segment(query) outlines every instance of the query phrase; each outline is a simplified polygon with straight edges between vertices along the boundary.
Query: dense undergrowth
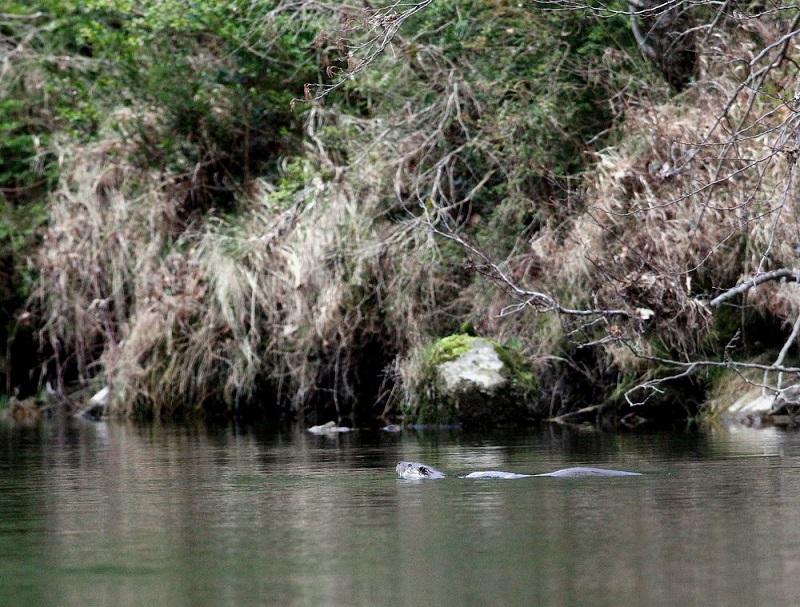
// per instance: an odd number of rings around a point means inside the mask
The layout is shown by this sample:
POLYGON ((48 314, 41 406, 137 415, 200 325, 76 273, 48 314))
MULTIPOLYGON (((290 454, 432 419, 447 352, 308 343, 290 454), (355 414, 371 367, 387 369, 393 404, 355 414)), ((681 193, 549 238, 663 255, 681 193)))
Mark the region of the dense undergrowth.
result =
MULTIPOLYGON (((340 32, 354 32, 351 14, 337 3, 148 0, 10 2, 0 19, 0 34, 10 53, 0 80, 0 234, 6 351, 6 391, 34 392, 47 382, 64 394, 77 384, 111 385, 116 411, 142 416, 225 415, 281 416, 298 413, 365 424, 396 415, 418 378, 419 363, 432 339, 470 329, 525 355, 537 371, 540 395, 556 413, 593 403, 624 404, 622 387, 668 372, 648 357, 718 356, 752 317, 720 320, 697 298, 752 272, 768 236, 763 223, 726 211, 757 182, 765 198, 779 185, 780 171, 756 170, 712 189, 701 219, 694 198, 663 207, 658 204, 713 179, 713 147, 688 170, 673 171, 685 140, 707 128, 737 78, 729 56, 754 56, 763 37, 779 37, 781 22, 757 31, 721 30, 699 47, 693 85, 677 93, 638 51, 626 17, 552 13, 513 3, 464 0, 435 3, 414 17, 371 66, 317 102, 305 103, 309 83, 330 84, 348 63, 340 32), (458 242, 437 236, 432 228, 457 231, 500 264, 514 281, 553 292, 564 305, 621 307, 632 311, 634 320, 582 323, 522 306, 516 314, 502 314, 510 296, 458 242), (22 325, 35 339, 35 355, 13 355, 13 337, 22 325)), ((780 346, 781 321, 798 312, 793 290, 778 285, 756 293, 753 316, 772 327, 756 346, 745 338, 742 352, 751 357, 780 346)), ((793 205, 769 261, 793 264, 793 205)), ((792 77, 790 63, 770 73, 768 85, 780 92, 792 77)), ((680 386, 699 403, 707 382, 703 375, 680 386)), ((758 154, 762 138, 740 143, 758 154)))

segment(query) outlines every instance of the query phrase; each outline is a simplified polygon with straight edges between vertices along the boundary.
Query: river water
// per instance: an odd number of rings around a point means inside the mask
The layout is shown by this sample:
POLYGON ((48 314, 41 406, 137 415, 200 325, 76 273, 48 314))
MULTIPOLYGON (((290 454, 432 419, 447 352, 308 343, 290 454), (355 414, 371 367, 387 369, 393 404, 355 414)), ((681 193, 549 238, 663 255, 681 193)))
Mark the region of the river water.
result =
POLYGON ((800 433, 737 428, 689 433, 614 435, 549 427, 522 434, 475 435, 461 432, 404 432, 398 435, 364 431, 328 438, 301 432, 272 434, 251 429, 141 426, 123 423, 94 424, 75 421, 24 430, 0 427, 0 606, 180 605, 461 605, 682 605, 800 605, 800 433), (576 479, 467 480, 454 475, 490 469, 537 473, 575 465, 603 466, 644 472, 644 477, 576 479), (422 460, 453 475, 437 482, 396 480, 393 466, 401 459, 422 460))

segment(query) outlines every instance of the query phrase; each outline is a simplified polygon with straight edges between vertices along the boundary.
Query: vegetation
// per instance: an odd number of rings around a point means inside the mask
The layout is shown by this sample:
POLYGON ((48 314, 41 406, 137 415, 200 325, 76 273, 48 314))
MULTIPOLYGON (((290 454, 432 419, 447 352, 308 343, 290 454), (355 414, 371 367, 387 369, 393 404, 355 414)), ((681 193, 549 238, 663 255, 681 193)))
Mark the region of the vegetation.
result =
POLYGON ((33 394, 47 383, 61 396, 87 385, 111 385, 115 411, 142 416, 226 415, 334 417, 364 424, 397 416, 420 381, 420 353, 460 344, 460 326, 510 347, 501 351, 525 372, 524 382, 557 414, 597 402, 622 415, 635 402, 669 404, 662 378, 680 374, 678 388, 699 404, 712 381, 699 373, 758 359, 772 378, 792 360, 783 321, 793 322, 800 308, 793 286, 772 282, 746 293, 748 312, 738 315, 708 301, 746 276, 795 266, 793 153, 794 103, 789 93, 794 58, 793 9, 755 14, 741 28, 740 15, 699 6, 677 18, 651 22, 661 9, 642 9, 637 17, 591 5, 568 13, 501 1, 411 2, 399 14, 387 8, 368 12, 335 2, 224 0, 189 2, 182 0, 37 0, 6 3, 0 19, 0 251, 7 393, 33 394))

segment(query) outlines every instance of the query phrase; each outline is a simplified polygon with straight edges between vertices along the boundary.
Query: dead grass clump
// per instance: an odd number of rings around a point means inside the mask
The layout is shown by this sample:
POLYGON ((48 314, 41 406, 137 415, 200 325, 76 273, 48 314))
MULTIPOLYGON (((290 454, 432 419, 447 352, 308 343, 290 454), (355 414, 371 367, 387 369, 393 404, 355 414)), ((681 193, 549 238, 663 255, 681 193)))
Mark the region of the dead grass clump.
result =
MULTIPOLYGON (((639 319, 624 326, 604 324, 608 335, 637 340, 642 333, 658 340, 661 350, 694 357, 708 341, 714 319, 706 300, 756 272, 797 265, 796 236, 800 214, 792 159, 783 152, 793 113, 769 91, 788 90, 795 76, 789 61, 769 71, 760 94, 738 89, 741 77, 731 55, 749 62, 761 47, 742 32, 717 33, 711 42, 715 45, 701 54, 701 79, 670 103, 641 108, 627 117, 620 143, 600 153, 588 180, 585 211, 558 232, 548 228, 534 238, 533 251, 536 262, 551 268, 542 280, 554 289, 578 281, 578 291, 591 294, 597 307, 629 309, 639 319), (731 141, 730 124, 754 124, 731 141), (718 120, 731 99, 722 127, 718 120)), ((748 301, 766 313, 783 318, 796 313, 796 289, 773 284, 752 290, 748 301)), ((793 46, 788 55, 798 54, 793 46)))
POLYGON ((122 142, 112 140, 87 146, 66 146, 59 151, 63 164, 63 176, 51 200, 50 219, 35 264, 40 274, 33 298, 43 315, 42 335, 53 354, 52 364, 62 390, 64 377, 70 369, 82 383, 97 373, 96 361, 107 350, 115 352, 124 337, 120 332, 121 324, 133 311, 136 276, 147 276, 148 265, 160 252, 166 241, 164 215, 169 212, 169 200, 164 201, 159 176, 134 167, 128 160, 130 151, 122 142), (156 185, 144 191, 136 184, 148 181, 156 185))
MULTIPOLYGON (((181 267, 197 269, 170 275, 180 284, 167 296, 156 297, 130 321, 129 337, 121 350, 117 376, 126 394, 124 401, 129 404, 144 396, 156 409, 184 404, 218 406, 221 400, 230 407, 253 405, 251 398, 265 383, 274 389, 280 399, 298 410, 319 397, 321 390, 330 395, 324 404, 341 416, 350 416, 353 403, 360 398, 359 383, 381 384, 380 379, 358 376, 366 372, 378 376, 390 372, 395 357, 425 322, 414 297, 421 284, 416 279, 418 264, 398 254, 407 247, 400 233, 395 240, 372 222, 368 196, 357 197, 344 183, 326 184, 316 181, 299 191, 290 207, 276 216, 271 210, 267 191, 232 223, 212 222, 181 259, 181 267), (363 360, 364 349, 372 345, 376 360, 363 360), (400 262, 414 265, 399 270, 400 262)), ((395 378, 387 377, 387 388, 395 378)))
POLYGON ((385 210, 382 193, 394 177, 392 167, 377 156, 345 178, 325 182, 318 176, 326 167, 310 168, 283 187, 256 181, 237 205, 237 215, 224 218, 209 213, 189 223, 173 220, 182 198, 175 194, 174 176, 138 170, 126 161, 135 152, 111 140, 97 147, 71 148, 45 239, 37 260, 41 273, 35 299, 46 318, 42 333, 54 352, 54 371, 62 380, 102 377, 114 388, 116 410, 126 413, 152 413, 163 416, 202 410, 209 413, 271 405, 273 396, 297 410, 314 401, 344 417, 355 401, 371 398, 385 405, 395 378, 395 357, 413 342, 421 342, 440 314, 438 291, 448 281, 437 275, 435 242, 411 223, 379 221, 385 210), (266 394, 271 395, 268 404, 257 401, 266 394))

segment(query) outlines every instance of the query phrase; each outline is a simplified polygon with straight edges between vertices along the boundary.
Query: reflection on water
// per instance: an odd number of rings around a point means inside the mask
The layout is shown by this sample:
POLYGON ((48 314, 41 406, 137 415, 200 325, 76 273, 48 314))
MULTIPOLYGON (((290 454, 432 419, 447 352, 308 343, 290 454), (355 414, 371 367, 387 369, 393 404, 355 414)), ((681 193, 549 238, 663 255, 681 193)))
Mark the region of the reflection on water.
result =
POLYGON ((329 437, 300 433, 268 434, 231 428, 215 430, 75 422, 25 430, 0 429, 0 605, 335 605, 800 605, 800 435, 769 430, 736 429, 695 434, 619 435, 565 432, 553 427, 529 434, 479 436, 457 433, 355 433, 329 437), (484 469, 537 473, 575 465, 597 465, 646 472, 644 477, 605 479, 466 480, 454 475, 484 469), (394 478, 394 465, 401 459, 425 461, 454 476, 441 481, 407 482, 394 478))

